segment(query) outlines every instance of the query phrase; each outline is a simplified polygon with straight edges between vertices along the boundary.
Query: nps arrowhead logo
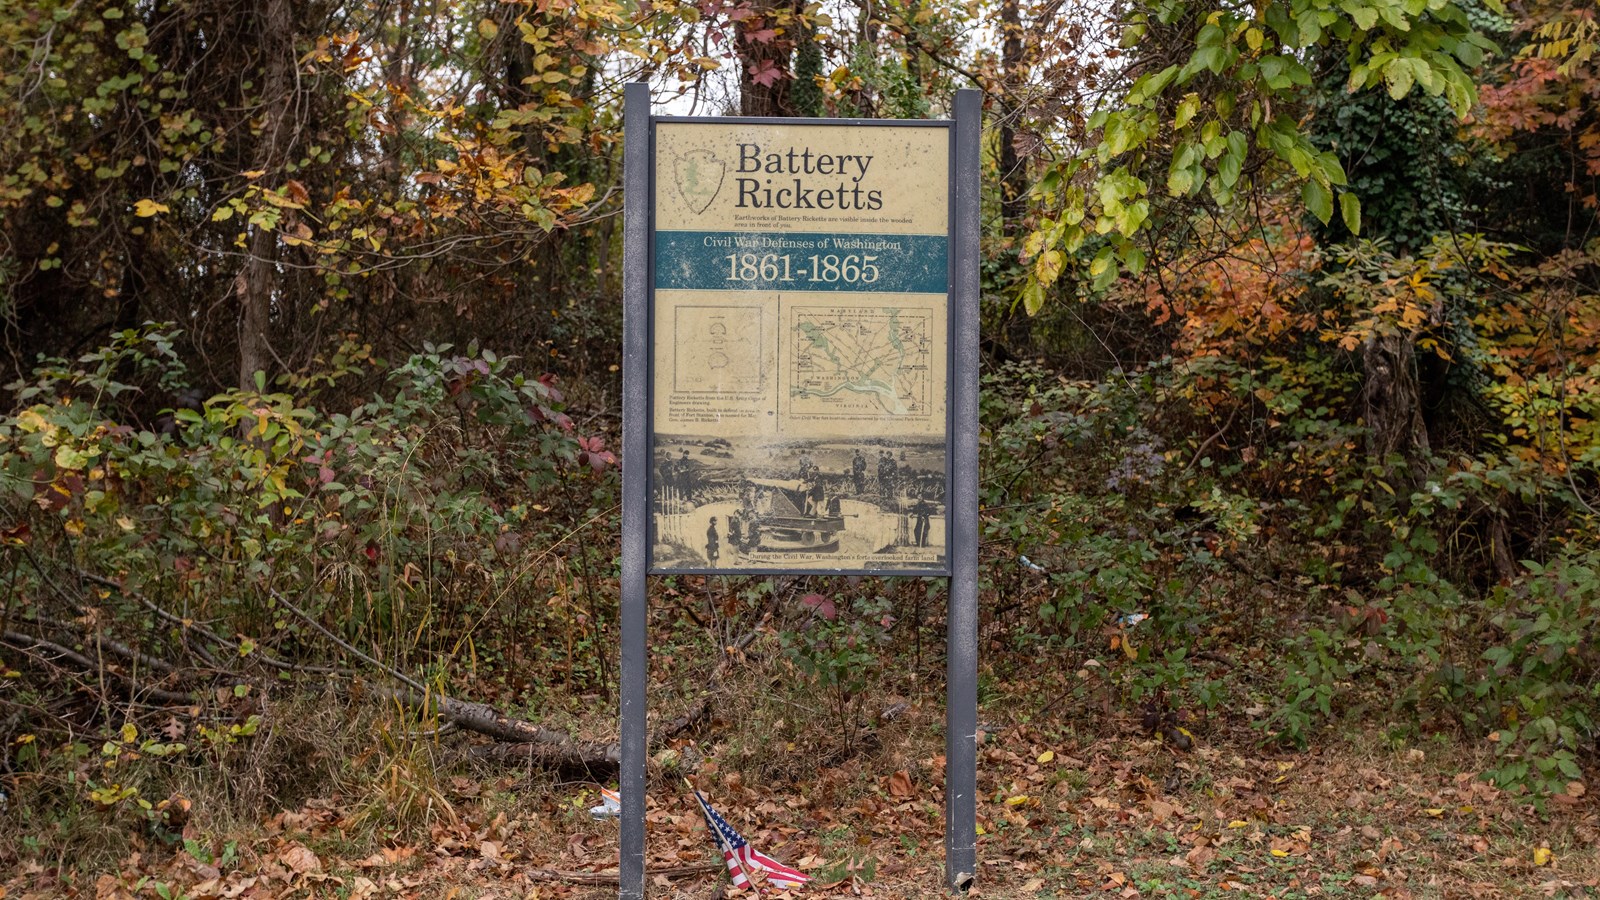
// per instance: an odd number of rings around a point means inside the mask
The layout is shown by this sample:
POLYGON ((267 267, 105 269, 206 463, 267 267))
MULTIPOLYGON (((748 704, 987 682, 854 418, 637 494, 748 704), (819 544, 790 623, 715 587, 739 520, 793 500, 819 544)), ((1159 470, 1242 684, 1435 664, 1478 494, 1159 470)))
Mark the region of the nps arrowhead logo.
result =
POLYGON ((676 159, 674 165, 675 182, 680 194, 690 209, 697 214, 703 213, 715 199, 723 182, 727 166, 708 149, 696 149, 676 159))

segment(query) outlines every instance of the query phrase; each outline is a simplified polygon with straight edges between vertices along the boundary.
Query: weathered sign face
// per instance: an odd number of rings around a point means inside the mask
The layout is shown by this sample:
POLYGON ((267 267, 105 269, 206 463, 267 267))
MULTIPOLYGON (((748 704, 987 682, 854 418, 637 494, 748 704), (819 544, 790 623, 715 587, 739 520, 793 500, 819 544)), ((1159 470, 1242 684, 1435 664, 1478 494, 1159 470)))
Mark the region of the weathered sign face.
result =
POLYGON ((942 575, 947 571, 949 189, 950 131, 942 126, 657 122, 654 133, 651 568, 655 571, 841 571, 942 575))

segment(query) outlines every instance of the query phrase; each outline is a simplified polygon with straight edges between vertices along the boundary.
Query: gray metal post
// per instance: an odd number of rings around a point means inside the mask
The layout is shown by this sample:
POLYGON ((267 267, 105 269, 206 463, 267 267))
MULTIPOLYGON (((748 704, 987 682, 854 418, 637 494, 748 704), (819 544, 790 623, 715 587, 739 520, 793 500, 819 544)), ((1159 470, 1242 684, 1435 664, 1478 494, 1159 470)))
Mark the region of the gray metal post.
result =
POLYGON ((650 470, 647 395, 649 373, 648 308, 650 185, 650 100, 648 84, 632 83, 625 86, 624 123, 623 384, 621 602, 620 730, 619 790, 621 797, 619 871, 621 900, 643 900, 645 879, 645 854, 647 633, 648 475, 650 470))
POLYGON ((955 148, 952 204, 952 280, 949 297, 954 311, 952 340, 954 361, 951 385, 954 466, 949 539, 951 570, 947 624, 946 832, 946 884, 951 893, 969 889, 976 875, 976 813, 978 482, 979 261, 981 92, 961 89, 955 96, 955 148))

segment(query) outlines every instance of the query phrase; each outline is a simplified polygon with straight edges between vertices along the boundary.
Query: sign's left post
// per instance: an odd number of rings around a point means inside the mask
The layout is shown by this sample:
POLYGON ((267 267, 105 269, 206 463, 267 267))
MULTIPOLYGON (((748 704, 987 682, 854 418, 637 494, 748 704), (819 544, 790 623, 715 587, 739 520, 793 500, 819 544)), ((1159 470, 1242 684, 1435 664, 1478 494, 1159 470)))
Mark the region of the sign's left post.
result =
POLYGON ((648 395, 649 377, 649 313, 651 174, 650 96, 647 83, 630 83, 625 87, 624 124, 623 385, 621 599, 620 743, 619 791, 621 796, 619 871, 621 900, 643 900, 645 880, 646 719, 647 653, 648 477, 650 469, 648 395))

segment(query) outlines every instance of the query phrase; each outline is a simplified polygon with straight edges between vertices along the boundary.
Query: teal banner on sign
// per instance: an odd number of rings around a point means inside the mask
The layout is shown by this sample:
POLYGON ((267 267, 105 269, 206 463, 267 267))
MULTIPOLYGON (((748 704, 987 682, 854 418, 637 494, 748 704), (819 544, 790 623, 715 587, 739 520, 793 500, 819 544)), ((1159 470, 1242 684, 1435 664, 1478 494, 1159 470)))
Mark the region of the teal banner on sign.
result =
POLYGON ((665 290, 946 293, 948 289, 948 236, 941 235, 833 233, 661 231, 656 232, 654 287, 665 290))

